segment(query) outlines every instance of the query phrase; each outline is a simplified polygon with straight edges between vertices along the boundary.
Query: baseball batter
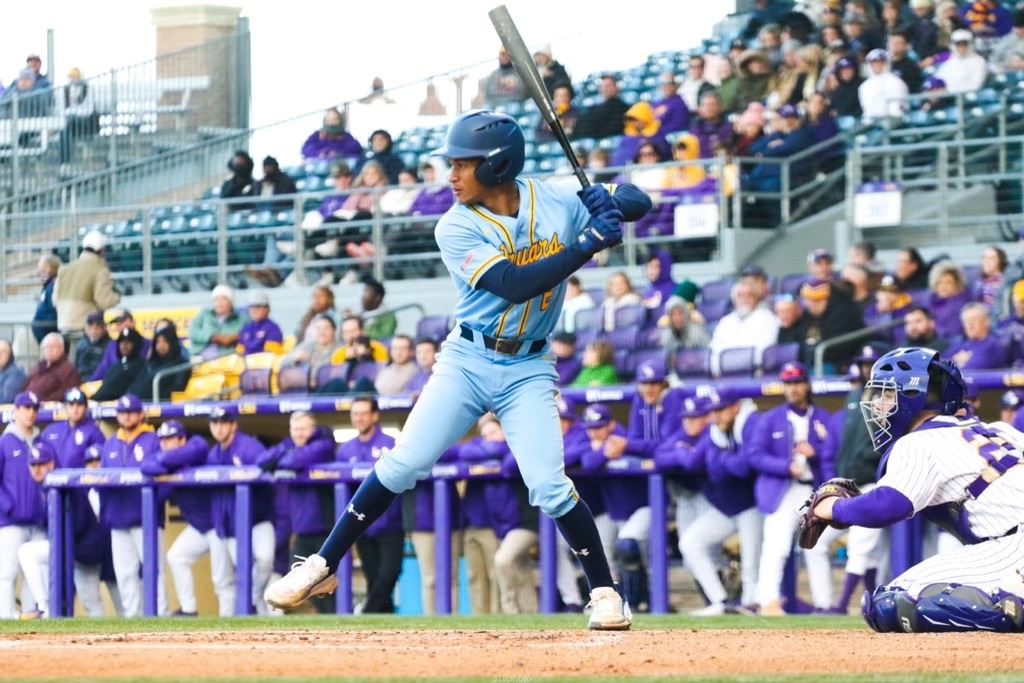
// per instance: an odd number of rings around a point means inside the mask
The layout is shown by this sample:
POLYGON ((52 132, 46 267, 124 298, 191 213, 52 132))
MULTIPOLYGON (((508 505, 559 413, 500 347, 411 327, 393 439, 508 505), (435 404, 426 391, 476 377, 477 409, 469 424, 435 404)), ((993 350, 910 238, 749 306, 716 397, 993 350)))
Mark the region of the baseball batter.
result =
POLYGON ((564 473, 562 441, 555 398, 555 372, 552 358, 544 352, 562 306, 566 278, 599 252, 621 242, 621 220, 635 220, 650 211, 651 200, 634 186, 591 186, 577 196, 565 185, 519 179, 525 159, 523 132, 511 116, 477 109, 459 116, 451 125, 445 146, 435 152, 451 161, 449 180, 457 202, 438 222, 434 235, 457 290, 456 325, 447 338, 433 374, 413 409, 393 451, 376 462, 374 472, 364 481, 318 554, 306 558, 286 576, 269 586, 265 596, 270 605, 291 609, 312 595, 334 591, 337 565, 359 535, 389 506, 396 496, 427 476, 440 453, 466 433, 479 416, 490 410, 497 414, 530 493, 530 502, 554 519, 584 568, 591 587, 590 629, 628 629, 632 619, 629 609, 616 590, 591 512, 564 473))
POLYGON ((882 453, 877 487, 868 493, 843 499, 839 494, 816 495, 810 502, 809 516, 839 525, 883 527, 921 513, 945 526, 966 544, 962 548, 932 556, 862 599, 862 612, 869 626, 879 632, 1021 631, 1024 559, 1024 468, 1024 435, 1005 422, 984 423, 964 412, 966 385, 958 367, 931 349, 914 347, 893 350, 875 361, 861 407, 876 450, 882 453))

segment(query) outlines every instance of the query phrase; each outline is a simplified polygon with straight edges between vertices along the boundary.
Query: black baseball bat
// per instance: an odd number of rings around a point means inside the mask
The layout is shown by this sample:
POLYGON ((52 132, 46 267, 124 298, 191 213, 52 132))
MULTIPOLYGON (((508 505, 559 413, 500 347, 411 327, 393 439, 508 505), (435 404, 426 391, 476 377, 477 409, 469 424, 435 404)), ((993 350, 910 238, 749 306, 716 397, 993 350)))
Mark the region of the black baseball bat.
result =
POLYGON ((515 69, 524 83, 537 106, 543 118, 550 127, 572 167, 574 174, 584 189, 590 186, 590 182, 581 166, 557 116, 551 99, 538 72, 532 57, 506 7, 502 5, 493 9, 488 13, 491 21, 507 52, 515 69))

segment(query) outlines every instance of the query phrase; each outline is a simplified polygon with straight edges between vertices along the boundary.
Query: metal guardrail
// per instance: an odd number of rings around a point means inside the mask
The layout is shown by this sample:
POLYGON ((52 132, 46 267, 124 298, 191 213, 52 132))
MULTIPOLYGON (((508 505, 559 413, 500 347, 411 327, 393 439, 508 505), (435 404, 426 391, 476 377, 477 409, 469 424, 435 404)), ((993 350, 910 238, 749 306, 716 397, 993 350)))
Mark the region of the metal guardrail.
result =
POLYGON ((902 319, 897 319, 867 327, 824 340, 815 346, 814 353, 814 376, 821 378, 825 377, 824 355, 830 348, 861 339, 872 339, 875 334, 886 331, 904 323, 902 319))

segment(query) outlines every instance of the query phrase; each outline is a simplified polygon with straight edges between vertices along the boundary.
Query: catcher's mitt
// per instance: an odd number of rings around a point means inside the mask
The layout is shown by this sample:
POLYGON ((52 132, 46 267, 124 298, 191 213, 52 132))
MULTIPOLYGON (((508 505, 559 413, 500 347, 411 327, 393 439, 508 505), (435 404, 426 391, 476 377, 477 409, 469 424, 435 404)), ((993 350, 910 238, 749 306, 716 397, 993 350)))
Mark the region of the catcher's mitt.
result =
POLYGON ((818 503, 827 498, 836 497, 845 499, 861 495, 860 489, 852 479, 834 478, 825 482, 815 490, 801 508, 802 518, 800 522, 799 537, 799 544, 801 548, 809 549, 814 547, 827 526, 831 526, 835 528, 847 528, 844 526, 815 516, 814 510, 818 503))

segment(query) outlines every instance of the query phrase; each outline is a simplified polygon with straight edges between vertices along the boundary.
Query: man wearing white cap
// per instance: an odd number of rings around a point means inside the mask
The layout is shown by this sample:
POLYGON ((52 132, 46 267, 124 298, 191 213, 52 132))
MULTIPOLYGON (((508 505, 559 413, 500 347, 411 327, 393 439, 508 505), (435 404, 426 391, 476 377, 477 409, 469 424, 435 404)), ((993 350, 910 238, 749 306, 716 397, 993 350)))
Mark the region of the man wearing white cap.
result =
POLYGON ((106 238, 101 232, 93 231, 85 235, 82 241, 82 251, 78 259, 59 268, 53 296, 58 316, 58 329, 63 332, 81 333, 85 326, 86 317, 92 312, 99 312, 117 305, 121 299, 119 293, 114 289, 110 271, 104 257, 106 238))
POLYGON ((235 352, 241 330, 248 321, 248 316, 236 310, 234 306, 234 295, 231 287, 221 284, 212 289, 212 307, 201 311, 192 321, 189 327, 189 337, 193 351, 199 351, 203 357, 207 359, 235 352))
POLYGON ((864 120, 874 120, 901 116, 909 93, 906 83, 892 72, 889 67, 889 55, 884 49, 874 49, 867 54, 866 59, 869 69, 869 76, 857 89, 864 120))
POLYGON ((935 75, 946 83, 946 88, 949 93, 973 92, 981 88, 987 75, 988 67, 986 61, 973 50, 973 34, 967 29, 958 29, 952 33, 950 41, 952 47, 949 58, 940 65, 935 75))

